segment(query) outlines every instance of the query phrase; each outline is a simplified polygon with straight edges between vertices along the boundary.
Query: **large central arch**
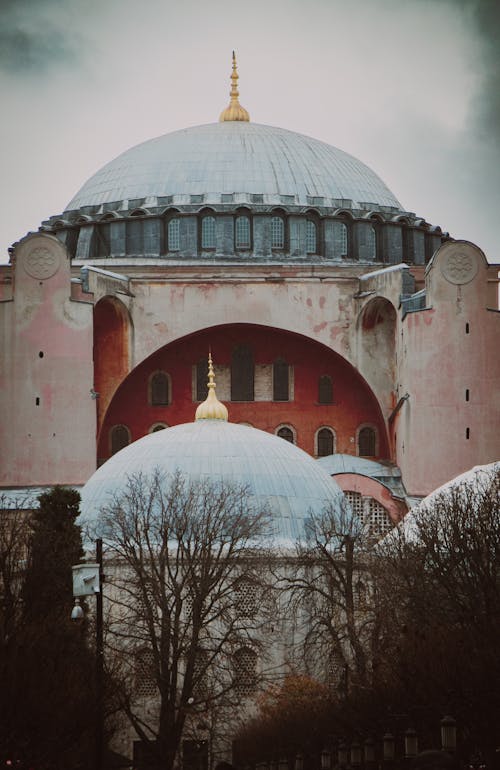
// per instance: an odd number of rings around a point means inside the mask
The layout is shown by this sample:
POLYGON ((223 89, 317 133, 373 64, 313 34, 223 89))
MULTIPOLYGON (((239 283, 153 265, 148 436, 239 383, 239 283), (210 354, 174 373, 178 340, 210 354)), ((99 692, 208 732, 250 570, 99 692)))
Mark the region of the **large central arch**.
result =
POLYGON ((387 433, 380 406, 366 382, 350 363, 326 346, 299 334, 272 327, 253 324, 229 324, 210 327, 168 343, 134 368, 117 389, 103 418, 98 441, 98 463, 104 462, 117 447, 116 436, 121 436, 123 441, 133 441, 154 430, 193 420, 197 402, 206 395, 200 385, 203 381, 202 364, 211 348, 215 363, 218 397, 228 405, 230 421, 245 423, 273 433, 288 427, 281 435, 292 437, 300 447, 312 455, 318 454, 318 431, 331 430, 334 451, 354 455, 359 453, 359 436, 362 428, 372 428, 376 436, 374 457, 388 459, 387 433), (244 378, 252 377, 251 388, 236 382, 239 375, 244 378))

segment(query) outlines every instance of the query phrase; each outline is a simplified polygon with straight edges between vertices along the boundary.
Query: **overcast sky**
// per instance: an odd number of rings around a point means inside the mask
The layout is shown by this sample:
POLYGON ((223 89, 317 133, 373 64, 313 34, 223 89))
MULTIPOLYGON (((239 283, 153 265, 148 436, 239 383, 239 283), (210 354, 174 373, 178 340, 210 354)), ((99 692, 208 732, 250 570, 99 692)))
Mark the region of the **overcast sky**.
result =
POLYGON ((484 250, 490 262, 500 262, 500 61, 500 2, 496 0, 209 0, 16 0, 0 0, 1 168, 0 261, 6 261, 8 247, 51 215, 59 214, 87 178, 122 151, 149 138, 184 127, 216 121, 229 99, 232 48, 236 49, 240 78, 240 101, 255 122, 283 127, 321 139, 358 157, 378 173, 406 209, 447 230, 454 237, 472 240, 484 250))

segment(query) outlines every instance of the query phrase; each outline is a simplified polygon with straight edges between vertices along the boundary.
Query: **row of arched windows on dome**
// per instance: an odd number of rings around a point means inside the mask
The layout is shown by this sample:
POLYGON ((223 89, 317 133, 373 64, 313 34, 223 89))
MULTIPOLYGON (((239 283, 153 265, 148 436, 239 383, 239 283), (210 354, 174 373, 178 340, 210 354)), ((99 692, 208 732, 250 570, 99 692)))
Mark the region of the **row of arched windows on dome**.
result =
MULTIPOLYGON (((357 431, 357 454, 362 457, 376 457, 377 445, 377 432, 372 426, 364 426, 357 431)), ((319 457, 329 456, 336 452, 336 438, 334 428, 322 427, 317 432, 315 438, 315 454, 319 457)), ((131 443, 131 434, 129 428, 124 425, 116 425, 111 428, 110 435, 110 443, 111 455, 116 453, 131 443)), ((295 429, 289 425, 282 425, 275 430, 276 435, 293 444, 297 444, 297 437, 295 429)), ((155 423, 150 428, 149 433, 157 432, 168 427, 165 423, 155 423)))
MULTIPOLYGON (((163 221, 136 215, 119 224, 125 229, 118 234, 111 230, 112 219, 98 223, 93 235, 92 256, 97 257, 107 256, 115 252, 133 255, 177 252, 183 249, 181 217, 175 216, 168 217, 163 221)), ((274 250, 287 250, 291 240, 298 236, 291 235, 289 222, 284 216, 277 215, 270 217, 270 228, 266 240, 270 238, 270 247, 274 250)), ((253 247, 253 219, 249 216, 242 214, 233 218, 233 238, 235 251, 251 251, 253 247)), ((217 218, 210 213, 198 219, 198 248, 202 251, 214 251, 217 247, 217 218)), ((305 250, 308 255, 321 254, 324 235, 321 222, 308 218, 305 222, 305 250)), ((333 236, 335 256, 341 258, 348 256, 350 226, 341 220, 334 220, 333 236)), ((367 255, 375 259, 377 248, 377 238, 374 225, 366 236, 372 250, 367 255)))

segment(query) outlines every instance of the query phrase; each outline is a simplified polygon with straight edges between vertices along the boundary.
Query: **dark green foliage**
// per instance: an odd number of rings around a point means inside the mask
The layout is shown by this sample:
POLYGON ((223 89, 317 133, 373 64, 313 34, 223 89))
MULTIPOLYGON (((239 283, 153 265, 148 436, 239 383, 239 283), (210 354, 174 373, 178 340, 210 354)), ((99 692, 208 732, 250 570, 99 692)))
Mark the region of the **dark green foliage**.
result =
POLYGON ((0 555, 4 563, 8 551, 16 550, 16 569, 7 574, 9 585, 0 583, 0 600, 3 610, 7 602, 16 609, 2 629, 0 669, 0 765, 8 759, 24 762, 22 766, 66 770, 90 767, 94 744, 94 652, 87 643, 85 628, 75 626, 70 619, 72 600, 71 566, 81 560, 83 554, 79 528, 75 523, 79 510, 79 494, 73 490, 57 487, 39 497, 39 508, 30 513, 15 511, 3 512, 2 541, 6 546, 0 555), (8 595, 15 597, 14 606, 8 595))

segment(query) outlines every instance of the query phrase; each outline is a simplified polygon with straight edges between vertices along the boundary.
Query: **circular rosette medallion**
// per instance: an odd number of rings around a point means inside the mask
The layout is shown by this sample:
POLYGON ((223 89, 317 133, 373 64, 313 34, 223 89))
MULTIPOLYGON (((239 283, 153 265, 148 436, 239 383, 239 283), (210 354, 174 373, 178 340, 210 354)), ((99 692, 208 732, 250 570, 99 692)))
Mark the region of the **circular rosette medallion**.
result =
POLYGON ((442 273, 446 280, 453 284, 458 285, 469 283, 476 276, 478 269, 477 260, 474 255, 465 250, 463 251, 453 251, 445 256, 442 266, 442 273))
POLYGON ((26 253, 23 264, 25 270, 27 274, 34 278, 42 280, 50 278, 58 271, 60 264, 60 258, 57 252, 44 246, 37 246, 26 253))

